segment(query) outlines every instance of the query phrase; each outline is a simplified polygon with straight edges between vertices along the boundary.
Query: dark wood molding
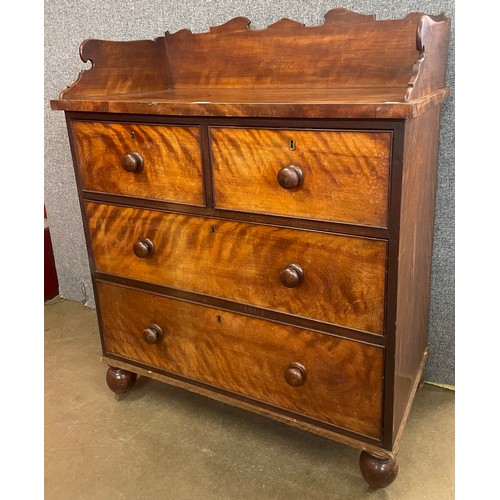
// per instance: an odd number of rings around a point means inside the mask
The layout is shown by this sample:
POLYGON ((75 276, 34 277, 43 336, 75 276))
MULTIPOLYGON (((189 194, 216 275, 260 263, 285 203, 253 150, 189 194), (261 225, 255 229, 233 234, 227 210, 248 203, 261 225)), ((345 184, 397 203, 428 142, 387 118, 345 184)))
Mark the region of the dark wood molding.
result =
POLYGON ((344 327, 284 313, 244 304, 226 299, 220 298, 155 284, 148 282, 100 272, 93 270, 92 275, 96 282, 107 282, 133 289, 149 291, 157 295, 175 298, 180 300, 213 307, 223 310, 234 312, 247 316, 264 319, 286 325, 295 325, 312 331, 335 336, 341 338, 350 339, 371 345, 384 347, 387 343, 387 339, 383 336, 344 327))
POLYGON ((385 323, 386 327, 386 341, 384 387, 384 432, 383 436, 384 444, 390 449, 393 438, 393 430, 390 424, 393 420, 394 408, 395 348, 396 350, 395 339, 397 320, 397 310, 396 306, 397 300, 398 280, 399 243, 401 200, 401 186, 403 173, 405 124, 401 122, 394 131, 391 164, 390 190, 391 194, 389 202, 389 225, 390 229, 388 241, 388 250, 386 284, 385 323))
POLYGON ((389 229, 347 224, 318 220, 306 219, 295 217, 252 213, 241 211, 219 209, 207 207, 200 207, 184 204, 167 202, 143 198, 133 198, 128 196, 82 190, 84 201, 93 201, 105 204, 111 204, 124 207, 133 206, 172 213, 185 214, 195 214, 202 217, 214 218, 222 220, 231 220, 280 227, 290 227, 334 234, 358 236, 376 239, 386 239, 390 233, 389 229))
POLYGON ((130 122, 134 123, 195 126, 203 125, 233 127, 269 128, 298 129, 310 130, 323 129, 350 131, 367 130, 390 130, 398 123, 405 123, 400 119, 391 119, 369 118, 357 119, 352 117, 340 118, 333 115, 318 119, 300 119, 296 117, 272 117, 264 119, 257 117, 231 117, 214 115, 210 116, 188 115, 158 115, 154 113, 123 113, 76 111, 66 111, 67 118, 72 120, 109 121, 119 123, 125 123, 130 122))

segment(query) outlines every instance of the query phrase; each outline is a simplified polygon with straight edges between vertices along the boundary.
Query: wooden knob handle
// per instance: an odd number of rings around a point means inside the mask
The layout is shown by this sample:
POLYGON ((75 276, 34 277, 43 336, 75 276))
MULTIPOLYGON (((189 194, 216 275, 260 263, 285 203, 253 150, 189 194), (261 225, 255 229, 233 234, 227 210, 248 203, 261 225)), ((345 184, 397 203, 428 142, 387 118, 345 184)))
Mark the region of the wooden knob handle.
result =
POLYGON ((124 155, 121 160, 122 167, 129 172, 139 172, 142 168, 144 164, 143 158, 139 153, 135 152, 131 152, 124 155))
POLYGON ((294 362, 286 369, 284 373, 284 377, 287 383, 294 387, 302 386, 305 382, 307 377, 307 371, 304 365, 300 363, 294 362))
POLYGON ((294 165, 290 165, 283 168, 278 172, 277 176, 278 184, 285 189, 291 189, 299 187, 303 182, 304 176, 303 172, 300 167, 294 165))
POLYGON ((296 264, 290 264, 280 271, 279 278, 281 283, 285 286, 289 288, 293 288, 299 285, 303 280, 304 272, 300 266, 296 264))
POLYGON ((149 344, 154 344, 159 343, 163 336, 163 332, 161 328, 156 324, 151 324, 150 326, 143 331, 143 339, 149 344))
POLYGON ((153 243, 150 239, 146 238, 134 243, 133 250, 135 255, 139 258, 147 258, 152 256, 154 252, 154 247, 153 243))

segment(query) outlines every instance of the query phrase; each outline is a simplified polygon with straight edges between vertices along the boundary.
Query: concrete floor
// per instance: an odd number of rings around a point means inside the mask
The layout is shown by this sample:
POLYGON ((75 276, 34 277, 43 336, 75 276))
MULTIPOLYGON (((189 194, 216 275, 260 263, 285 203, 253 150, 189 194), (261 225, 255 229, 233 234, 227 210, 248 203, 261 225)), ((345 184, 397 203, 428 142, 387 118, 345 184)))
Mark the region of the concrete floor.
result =
POLYGON ((139 378, 134 389, 125 400, 117 402, 105 383, 106 366, 100 362, 100 343, 95 311, 75 302, 56 299, 45 305, 45 499, 50 500, 113 500, 117 499, 138 500, 234 500, 299 499, 303 500, 352 499, 442 500, 454 498, 454 392, 427 384, 419 391, 404 434, 399 455, 400 470, 397 480, 386 489, 371 491, 361 478, 358 466, 358 451, 270 420, 143 377, 139 378))

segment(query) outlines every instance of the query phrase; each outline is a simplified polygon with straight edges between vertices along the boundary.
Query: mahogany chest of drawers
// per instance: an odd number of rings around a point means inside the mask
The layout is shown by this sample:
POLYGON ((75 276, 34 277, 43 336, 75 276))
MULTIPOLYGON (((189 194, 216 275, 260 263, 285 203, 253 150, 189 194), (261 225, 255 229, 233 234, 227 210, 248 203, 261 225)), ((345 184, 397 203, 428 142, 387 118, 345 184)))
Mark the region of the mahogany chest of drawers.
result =
POLYGON ((109 386, 120 400, 132 388, 138 373, 256 412, 363 450, 360 461, 362 475, 371 486, 384 487, 394 480, 398 471, 396 459, 401 434, 423 371, 425 360, 440 110, 447 93, 445 78, 449 24, 447 18, 412 13, 402 20, 380 21, 339 8, 326 13, 324 25, 309 28, 285 18, 263 30, 249 29, 249 21, 239 17, 199 35, 185 30, 149 41, 119 42, 88 40, 81 45, 81 58, 93 64, 51 106, 65 111, 83 215, 109 386))

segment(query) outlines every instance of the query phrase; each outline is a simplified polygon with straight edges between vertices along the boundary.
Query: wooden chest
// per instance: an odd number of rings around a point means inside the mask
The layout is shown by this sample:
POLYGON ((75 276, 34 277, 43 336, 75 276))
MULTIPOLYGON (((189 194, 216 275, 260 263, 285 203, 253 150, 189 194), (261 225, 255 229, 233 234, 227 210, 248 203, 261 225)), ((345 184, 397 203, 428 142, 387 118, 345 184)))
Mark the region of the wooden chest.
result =
POLYGON ((370 485, 383 488, 395 479, 398 470, 396 458, 404 425, 421 378, 427 353, 427 326, 436 176, 441 105, 448 92, 445 83, 449 20, 415 13, 401 20, 380 21, 339 8, 326 13, 324 25, 309 28, 285 18, 263 30, 249 29, 249 20, 239 17, 199 35, 185 30, 149 41, 119 42, 88 40, 81 45, 81 59, 93 63, 51 106, 65 111, 84 221, 109 386, 120 400, 132 388, 138 373, 256 412, 363 450, 359 461, 363 476, 370 485))

